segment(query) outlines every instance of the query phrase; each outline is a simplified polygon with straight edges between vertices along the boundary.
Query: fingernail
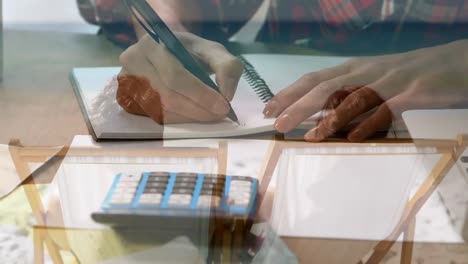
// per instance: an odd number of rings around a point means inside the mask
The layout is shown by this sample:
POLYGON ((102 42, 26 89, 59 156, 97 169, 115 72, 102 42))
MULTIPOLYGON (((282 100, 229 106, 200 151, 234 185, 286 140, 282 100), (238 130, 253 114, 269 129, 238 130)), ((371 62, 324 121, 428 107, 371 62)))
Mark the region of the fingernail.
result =
POLYGON ((294 128, 293 125, 291 117, 287 114, 285 114, 283 115, 277 119, 274 126, 276 130, 282 133, 284 133, 288 132, 294 128))
POLYGON ((323 140, 323 138, 318 132, 318 127, 315 128, 311 130, 307 133, 306 133, 304 137, 306 141, 310 141, 315 142, 323 140))
POLYGON ((276 100, 272 99, 274 100, 270 100, 270 101, 266 106, 263 112, 263 113, 265 116, 266 117, 275 117, 279 114, 280 110, 279 104, 276 100))
POLYGON ((214 112, 221 114, 225 114, 229 112, 229 106, 225 99, 220 99, 216 101, 212 108, 214 112))
POLYGON ((348 140, 352 142, 358 142, 363 140, 364 134, 363 136, 363 131, 360 129, 356 129, 351 132, 350 132, 348 136, 348 140))

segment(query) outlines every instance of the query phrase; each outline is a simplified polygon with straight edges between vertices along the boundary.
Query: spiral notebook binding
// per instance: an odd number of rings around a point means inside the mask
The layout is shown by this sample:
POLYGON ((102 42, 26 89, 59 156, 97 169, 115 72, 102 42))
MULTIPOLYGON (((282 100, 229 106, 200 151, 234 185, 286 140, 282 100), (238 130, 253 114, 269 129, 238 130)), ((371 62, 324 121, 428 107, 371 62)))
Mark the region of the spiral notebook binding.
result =
POLYGON ((264 79, 260 76, 252 64, 246 60, 243 56, 239 55, 238 58, 242 63, 244 66, 244 77, 248 83, 256 93, 261 100, 265 103, 266 103, 271 100, 274 96, 269 87, 266 83, 264 79))

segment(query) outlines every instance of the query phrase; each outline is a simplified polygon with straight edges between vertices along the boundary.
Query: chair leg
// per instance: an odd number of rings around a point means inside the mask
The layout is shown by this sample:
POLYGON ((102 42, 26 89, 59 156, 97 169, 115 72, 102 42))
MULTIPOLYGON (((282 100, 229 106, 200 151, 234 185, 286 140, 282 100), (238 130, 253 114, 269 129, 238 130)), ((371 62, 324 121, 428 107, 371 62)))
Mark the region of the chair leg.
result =
POLYGON ((387 253, 389 252, 395 241, 390 241, 384 240, 386 241, 380 241, 378 245, 375 247, 373 252, 369 258, 365 263, 368 264, 376 264, 380 263, 387 253))
POLYGON ((404 231, 404 240, 402 246, 402 250, 400 263, 403 264, 410 264, 412 260, 412 256, 414 243, 414 237, 415 231, 416 219, 414 216, 410 222, 409 222, 407 227, 404 231))
POLYGON ((228 145, 226 141, 222 141, 219 145, 217 160, 218 160, 218 174, 225 175, 227 172, 227 161, 228 149, 228 145))
POLYGON ((49 255, 53 261, 54 264, 60 264, 64 263, 62 257, 60 253, 60 249, 58 247, 55 243, 50 237, 47 237, 46 239, 46 243, 49 255))
POLYGON ((33 234, 34 258, 34 263, 37 264, 43 264, 44 262, 44 246, 42 234, 42 230, 41 230, 37 228, 33 228, 33 234))

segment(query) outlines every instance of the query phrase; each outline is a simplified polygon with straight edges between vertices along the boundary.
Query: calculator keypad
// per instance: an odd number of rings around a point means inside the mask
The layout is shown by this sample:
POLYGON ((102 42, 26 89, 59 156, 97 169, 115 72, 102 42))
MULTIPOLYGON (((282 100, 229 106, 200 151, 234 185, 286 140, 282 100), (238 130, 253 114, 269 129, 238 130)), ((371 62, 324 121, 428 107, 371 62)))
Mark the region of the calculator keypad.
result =
POLYGON ((109 202, 110 204, 115 205, 127 205, 131 204, 133 200, 139 183, 141 179, 141 175, 122 175, 114 190, 113 195, 109 202))
POLYGON ((159 193, 146 193, 142 195, 141 194, 139 201, 140 204, 154 205, 158 205, 162 202, 163 194, 159 193))
POLYGON ((192 201, 194 190, 196 186, 198 178, 198 174, 188 173, 177 173, 176 178, 172 192, 169 199, 169 206, 181 206, 186 207, 190 205, 192 201))
POLYGON ((205 175, 202 183, 202 187, 200 191, 200 196, 198 200, 198 207, 203 208, 220 208, 221 204, 222 197, 225 186, 225 179, 222 177, 218 177, 218 175, 205 175))
POLYGON ((231 181, 229 195, 228 200, 228 204, 242 207, 246 207, 249 205, 251 198, 250 192, 252 185, 251 179, 244 177, 237 177, 231 181))
POLYGON ((147 210, 155 209, 160 210, 168 209, 187 210, 217 210, 229 212, 234 207, 237 214, 246 214, 249 210, 253 210, 252 200, 252 195, 256 195, 256 180, 249 177, 231 176, 223 176, 207 174, 156 172, 151 172, 140 175, 120 175, 109 195, 107 208, 129 208, 147 210))
POLYGON ((138 203, 142 205, 157 206, 162 203, 163 197, 170 179, 170 174, 166 172, 157 172, 155 173, 149 173, 147 181, 144 187, 143 192, 139 199, 138 203))

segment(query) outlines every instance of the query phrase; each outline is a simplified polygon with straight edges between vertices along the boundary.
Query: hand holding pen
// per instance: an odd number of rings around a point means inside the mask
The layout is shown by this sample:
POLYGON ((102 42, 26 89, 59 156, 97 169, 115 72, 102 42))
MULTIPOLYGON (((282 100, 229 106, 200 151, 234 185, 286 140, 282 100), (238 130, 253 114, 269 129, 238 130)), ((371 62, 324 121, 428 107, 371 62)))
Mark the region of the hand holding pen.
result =
MULTIPOLYGON (((148 34, 123 53, 120 58, 123 68, 119 76, 119 86, 117 94, 117 101, 127 112, 151 117, 155 121, 161 124, 166 123, 209 122, 221 120, 228 117, 237 123, 237 118, 229 102, 234 96, 238 83, 243 71, 243 67, 240 61, 226 50, 221 44, 200 38, 190 33, 181 33, 173 34, 155 13, 151 20, 134 13, 143 27, 147 30, 148 34), (214 72, 216 76, 216 85, 209 77, 205 69, 214 72)), ((142 1, 129 1, 133 4, 146 2, 142 1)), ((148 8, 140 8, 140 10, 148 10, 148 8)))

